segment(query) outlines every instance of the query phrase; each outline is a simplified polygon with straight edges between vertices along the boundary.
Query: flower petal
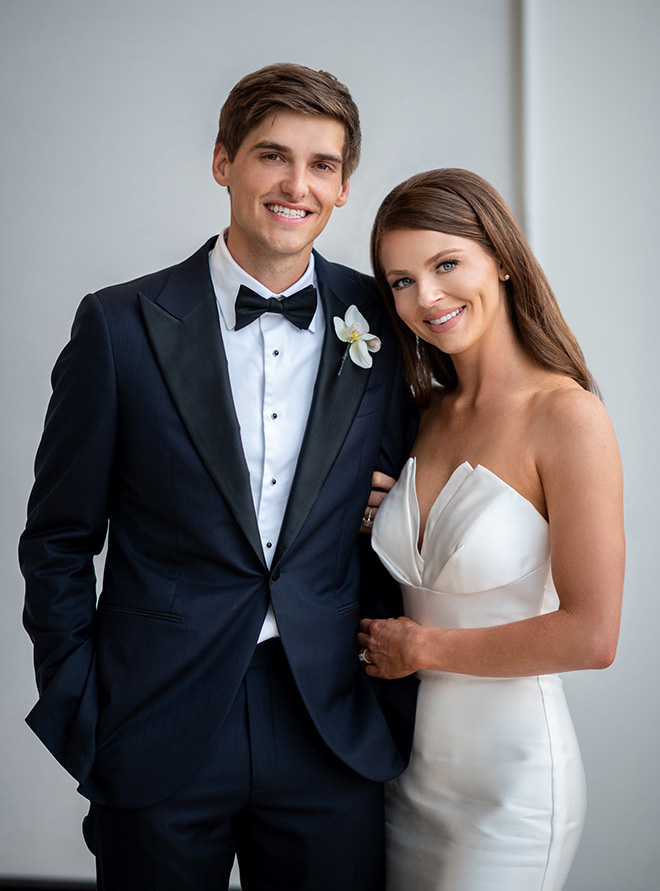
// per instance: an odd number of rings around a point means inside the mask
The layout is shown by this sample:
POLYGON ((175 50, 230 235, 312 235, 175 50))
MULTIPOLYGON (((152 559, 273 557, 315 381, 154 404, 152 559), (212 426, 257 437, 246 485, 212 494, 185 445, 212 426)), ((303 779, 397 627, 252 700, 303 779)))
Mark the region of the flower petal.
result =
POLYGON ((368 323, 364 317, 359 311, 355 305, 348 306, 345 316, 345 322, 348 327, 355 326, 359 326, 362 335, 369 335, 369 328, 368 323))
POLYGON ((370 352, 376 352, 380 350, 382 344, 380 338, 374 335, 367 335, 362 338, 366 344, 367 347, 370 352))
POLYGON ((349 342, 350 336, 349 329, 344 321, 340 317, 336 316, 333 318, 336 335, 339 339, 344 342, 349 342))
POLYGON ((365 368, 370 368, 373 363, 372 357, 370 355, 366 344, 361 337, 360 339, 354 341, 350 346, 350 356, 353 362, 360 367, 365 368))

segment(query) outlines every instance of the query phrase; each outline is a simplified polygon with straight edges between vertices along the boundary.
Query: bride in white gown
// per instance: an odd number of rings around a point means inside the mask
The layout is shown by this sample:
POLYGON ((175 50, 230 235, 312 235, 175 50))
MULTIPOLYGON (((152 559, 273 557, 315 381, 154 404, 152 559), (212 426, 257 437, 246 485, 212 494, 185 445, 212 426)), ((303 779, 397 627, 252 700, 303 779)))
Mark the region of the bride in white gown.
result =
POLYGON ((580 838, 585 806, 584 782, 579 750, 557 672, 608 666, 614 657, 618 633, 624 562, 621 468, 615 436, 579 348, 560 313, 545 278, 503 200, 483 179, 462 170, 437 170, 401 183, 382 203, 371 235, 374 272, 397 328, 410 381, 421 412, 419 432, 406 468, 378 512, 373 530, 373 546, 403 590, 406 618, 363 621, 360 642, 368 674, 389 679, 417 672, 421 680, 412 756, 408 770, 387 789, 388 891, 559 891, 563 886, 580 838))

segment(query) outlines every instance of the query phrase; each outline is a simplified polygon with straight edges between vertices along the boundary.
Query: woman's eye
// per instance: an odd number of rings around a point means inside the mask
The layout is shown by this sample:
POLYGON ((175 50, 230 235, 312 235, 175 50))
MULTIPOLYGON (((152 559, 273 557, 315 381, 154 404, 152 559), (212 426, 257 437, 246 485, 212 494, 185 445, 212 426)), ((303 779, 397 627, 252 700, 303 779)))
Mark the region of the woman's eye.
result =
POLYGON ((399 290, 403 288, 407 287, 412 283, 412 279, 408 277, 404 277, 391 283, 392 290, 399 290))
POLYGON ((457 264, 457 260, 446 260, 439 264, 438 271, 444 272, 448 272, 455 268, 457 264))

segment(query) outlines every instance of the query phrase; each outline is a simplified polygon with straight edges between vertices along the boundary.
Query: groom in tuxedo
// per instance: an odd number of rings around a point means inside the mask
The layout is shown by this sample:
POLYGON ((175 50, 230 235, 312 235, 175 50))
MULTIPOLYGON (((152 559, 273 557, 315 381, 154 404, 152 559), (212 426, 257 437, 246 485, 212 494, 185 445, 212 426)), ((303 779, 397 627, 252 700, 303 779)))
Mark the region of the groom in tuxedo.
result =
POLYGON ((358 535, 375 470, 397 476, 407 454, 412 412, 399 371, 396 346, 371 278, 326 260, 311 248, 335 209, 346 203, 361 144, 358 112, 347 89, 333 75, 283 63, 249 74, 234 87, 222 109, 212 168, 216 182, 230 191, 229 227, 179 265, 86 296, 76 315, 70 340, 58 360, 19 557, 26 580, 25 625, 33 641, 40 699, 26 720, 92 802, 84 833, 96 855, 99 887, 107 891, 216 891, 226 887, 236 852, 244 890, 381 891, 383 887, 383 782, 401 773, 408 756, 415 696, 414 681, 377 682, 360 671, 356 638, 359 617, 400 615, 399 591, 373 560, 367 535, 358 535), (107 540, 107 557, 98 603, 93 560, 107 540))

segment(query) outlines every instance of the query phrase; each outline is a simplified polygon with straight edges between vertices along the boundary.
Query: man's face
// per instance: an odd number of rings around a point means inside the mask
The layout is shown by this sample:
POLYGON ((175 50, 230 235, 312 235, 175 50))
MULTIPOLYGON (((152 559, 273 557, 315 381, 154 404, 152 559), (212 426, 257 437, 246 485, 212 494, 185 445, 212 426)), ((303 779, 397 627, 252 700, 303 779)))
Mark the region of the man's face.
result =
POLYGON ((285 270, 302 273, 306 267, 314 240, 323 231, 334 208, 345 205, 349 192, 349 181, 342 182, 342 158, 344 142, 344 125, 332 117, 308 115, 282 110, 267 117, 247 134, 233 161, 229 161, 222 145, 217 146, 214 153, 213 170, 216 181, 230 189, 231 217, 227 246, 238 264, 260 281, 269 270, 276 274, 285 270))

